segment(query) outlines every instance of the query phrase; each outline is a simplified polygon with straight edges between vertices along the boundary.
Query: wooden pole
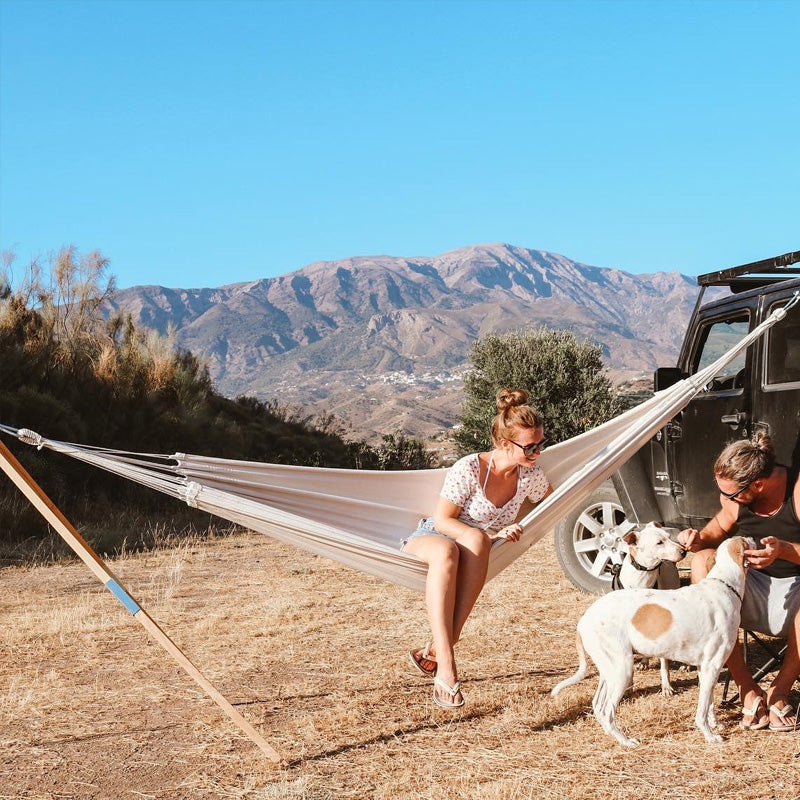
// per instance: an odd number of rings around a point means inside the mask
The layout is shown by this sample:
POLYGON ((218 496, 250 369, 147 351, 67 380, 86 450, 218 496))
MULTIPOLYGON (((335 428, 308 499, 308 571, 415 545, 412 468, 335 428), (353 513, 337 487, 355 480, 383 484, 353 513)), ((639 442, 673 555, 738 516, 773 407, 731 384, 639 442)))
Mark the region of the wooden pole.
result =
POLYGON ((147 613, 128 593, 107 565, 91 548, 48 497, 4 444, 0 441, 0 467, 46 520, 55 529, 95 575, 115 596, 145 629, 174 659, 239 728, 272 761, 278 764, 284 763, 282 758, 255 729, 215 688, 200 672, 188 658, 147 613))

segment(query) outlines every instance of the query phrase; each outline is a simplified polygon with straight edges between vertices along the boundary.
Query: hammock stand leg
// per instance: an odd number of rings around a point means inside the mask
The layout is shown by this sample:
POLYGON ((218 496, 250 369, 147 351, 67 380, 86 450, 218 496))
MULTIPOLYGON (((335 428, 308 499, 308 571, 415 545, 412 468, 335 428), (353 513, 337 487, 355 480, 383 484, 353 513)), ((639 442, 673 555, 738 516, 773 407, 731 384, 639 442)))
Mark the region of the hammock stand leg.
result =
POLYGON ((96 554, 27 472, 4 444, 0 441, 0 467, 46 520, 59 534, 97 577, 117 598, 145 629, 172 657, 241 730, 269 759, 277 764, 285 763, 282 758, 255 729, 215 688, 200 672, 180 649, 136 601, 126 591, 102 559, 96 554))

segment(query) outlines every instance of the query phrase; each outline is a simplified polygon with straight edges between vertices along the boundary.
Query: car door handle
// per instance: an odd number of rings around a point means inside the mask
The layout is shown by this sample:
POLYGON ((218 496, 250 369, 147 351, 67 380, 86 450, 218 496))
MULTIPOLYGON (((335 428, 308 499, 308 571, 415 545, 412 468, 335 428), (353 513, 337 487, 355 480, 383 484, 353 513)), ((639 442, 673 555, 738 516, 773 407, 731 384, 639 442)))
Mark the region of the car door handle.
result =
POLYGON ((743 412, 737 412, 727 415, 723 415, 721 418, 721 422, 728 425, 737 426, 745 422, 747 418, 747 414, 743 412))

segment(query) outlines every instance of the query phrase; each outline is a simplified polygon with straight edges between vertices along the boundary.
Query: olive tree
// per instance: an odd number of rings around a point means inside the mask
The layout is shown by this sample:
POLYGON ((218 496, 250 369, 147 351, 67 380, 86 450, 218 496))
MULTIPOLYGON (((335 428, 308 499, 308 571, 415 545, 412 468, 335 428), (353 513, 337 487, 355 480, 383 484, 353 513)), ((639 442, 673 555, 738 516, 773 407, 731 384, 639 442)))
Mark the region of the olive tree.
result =
POLYGON ((465 399, 455 440, 461 454, 490 449, 490 426, 495 413, 495 395, 502 387, 526 389, 529 394, 529 403, 541 413, 545 421, 545 434, 550 443, 558 442, 582 433, 611 418, 622 410, 623 402, 613 394, 612 386, 603 366, 600 347, 587 341, 579 342, 570 331, 538 328, 529 330, 500 334, 491 332, 474 343, 470 352, 472 367, 465 376, 465 399))

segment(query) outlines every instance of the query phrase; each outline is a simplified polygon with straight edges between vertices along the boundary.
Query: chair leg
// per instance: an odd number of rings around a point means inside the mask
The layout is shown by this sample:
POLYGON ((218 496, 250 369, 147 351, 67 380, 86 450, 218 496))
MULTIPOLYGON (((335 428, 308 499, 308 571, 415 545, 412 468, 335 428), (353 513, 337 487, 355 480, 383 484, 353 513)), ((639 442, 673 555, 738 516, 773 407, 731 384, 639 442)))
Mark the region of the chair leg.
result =
POLYGON ((766 675, 781 666, 788 644, 783 645, 783 647, 777 650, 771 646, 756 634, 751 631, 749 635, 758 642, 761 647, 770 657, 754 675, 754 680, 758 681, 766 675))
MULTIPOLYGON (((743 630, 742 645, 744 661, 747 662, 748 644, 750 639, 754 640, 768 657, 767 661, 753 674, 754 681, 758 682, 768 674, 780 667, 787 649, 788 645, 784 645, 780 649, 776 649, 761 636, 749 630, 743 630)), ((730 672, 726 671, 721 703, 727 706, 735 705, 739 699, 738 691, 728 696, 731 679, 730 672)))

